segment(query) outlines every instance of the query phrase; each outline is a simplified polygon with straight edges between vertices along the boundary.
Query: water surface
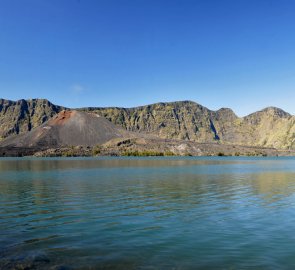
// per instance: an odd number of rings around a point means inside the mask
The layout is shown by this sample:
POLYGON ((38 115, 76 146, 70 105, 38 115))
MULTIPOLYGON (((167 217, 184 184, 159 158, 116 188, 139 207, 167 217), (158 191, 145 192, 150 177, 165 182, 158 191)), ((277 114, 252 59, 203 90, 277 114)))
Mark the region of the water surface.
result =
POLYGON ((62 158, 44 159, 24 158, 16 159, 12 158, 0 159, 0 269, 211 269, 295 269, 295 158, 231 158, 227 157, 203 158, 154 158, 62 158))

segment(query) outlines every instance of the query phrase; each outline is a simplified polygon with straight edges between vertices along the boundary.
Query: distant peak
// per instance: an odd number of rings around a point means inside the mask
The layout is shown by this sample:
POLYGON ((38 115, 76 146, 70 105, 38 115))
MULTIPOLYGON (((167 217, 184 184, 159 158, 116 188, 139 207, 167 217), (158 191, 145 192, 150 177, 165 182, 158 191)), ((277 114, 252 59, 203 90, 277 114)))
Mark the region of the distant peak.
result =
POLYGON ((261 113, 265 113, 276 116, 283 117, 290 117, 291 115, 283 110, 277 107, 269 106, 271 107, 267 107, 253 114, 261 113))
MULTIPOLYGON (((151 105, 159 105, 157 104, 166 105, 186 105, 188 104, 199 105, 199 104, 193 101, 187 100, 183 100, 185 101, 174 101, 164 102, 160 102, 152 104, 151 105)), ((148 106, 149 106, 149 105, 145 105, 148 106)))
POLYGON ((217 112, 227 112, 234 113, 232 109, 223 107, 219 109, 218 108, 217 112))
POLYGON ((233 110, 229 108, 225 108, 223 107, 216 111, 217 114, 229 115, 236 118, 238 117, 234 112, 233 110))

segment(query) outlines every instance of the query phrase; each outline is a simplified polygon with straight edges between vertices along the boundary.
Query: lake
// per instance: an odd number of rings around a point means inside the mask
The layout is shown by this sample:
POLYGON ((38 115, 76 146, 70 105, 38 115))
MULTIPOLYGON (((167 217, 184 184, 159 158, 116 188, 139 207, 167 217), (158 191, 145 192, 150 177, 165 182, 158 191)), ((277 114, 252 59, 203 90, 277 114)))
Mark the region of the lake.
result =
POLYGON ((150 158, 121 158, 102 157, 98 158, 0 158, 0 269, 163 269, 295 269, 295 158, 192 157, 150 158))

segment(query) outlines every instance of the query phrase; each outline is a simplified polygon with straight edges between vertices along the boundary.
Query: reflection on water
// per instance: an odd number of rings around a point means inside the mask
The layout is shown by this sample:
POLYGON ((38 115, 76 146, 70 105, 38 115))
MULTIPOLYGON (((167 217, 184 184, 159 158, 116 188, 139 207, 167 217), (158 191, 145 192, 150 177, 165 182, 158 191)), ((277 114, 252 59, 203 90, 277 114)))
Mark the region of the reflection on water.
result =
POLYGON ((7 269, 153 269, 290 269, 295 263, 294 207, 295 199, 295 158, 176 158, 99 158, 69 159, 0 159, 0 269, 7 269))

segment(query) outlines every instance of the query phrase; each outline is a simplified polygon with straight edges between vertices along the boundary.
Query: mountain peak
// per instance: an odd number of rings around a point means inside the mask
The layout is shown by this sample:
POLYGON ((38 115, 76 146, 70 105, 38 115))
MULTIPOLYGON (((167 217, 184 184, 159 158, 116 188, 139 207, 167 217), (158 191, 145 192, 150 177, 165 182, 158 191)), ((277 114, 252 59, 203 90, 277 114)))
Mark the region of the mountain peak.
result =
POLYGON ((236 116, 236 115, 232 109, 224 107, 223 107, 219 109, 215 112, 222 113, 232 114, 236 116))
POLYGON ((283 117, 287 116, 291 116, 292 115, 283 110, 277 107, 269 106, 271 107, 267 107, 262 110, 262 111, 267 112, 278 115, 278 116, 283 117))
POLYGON ((77 145, 91 146, 104 143, 115 138, 124 138, 124 136, 131 135, 124 129, 115 125, 103 117, 93 113, 71 110, 63 110, 40 126, 34 129, 29 132, 3 142, 2 145, 24 147, 36 147, 36 146, 48 148, 48 147, 71 146, 79 146, 77 145))
MULTIPOLYGON (((88 123, 97 124, 98 115, 110 121, 105 126, 107 131, 110 124, 114 125, 110 132, 115 133, 114 128, 122 128, 126 131, 133 131, 151 134, 166 139, 176 139, 187 140, 197 142, 212 142, 216 143, 216 138, 219 138, 219 143, 247 145, 248 146, 264 146, 280 148, 294 148, 294 123, 295 117, 276 107, 269 107, 245 117, 239 118, 230 108, 222 108, 216 111, 210 110, 199 104, 189 100, 157 103, 138 107, 128 108, 111 107, 105 108, 97 107, 78 109, 75 111, 62 107, 54 105, 45 99, 37 99, 14 101, 8 101, 0 99, 0 140, 15 135, 23 133, 25 134, 32 130, 36 129, 46 121, 49 120, 46 127, 43 131, 49 130, 52 124, 52 131, 56 130, 58 134, 63 126, 66 135, 71 138, 69 142, 77 143, 75 133, 65 131, 71 129, 70 126, 91 132, 96 130, 96 126, 90 129, 88 123), (82 114, 90 111, 96 115, 82 114)), ((58 135, 49 134, 53 138, 59 140, 58 135)), ((84 142, 88 144, 91 140, 86 139, 88 135, 84 134, 86 136, 84 142)), ((66 142, 66 137, 63 142, 66 142)))
POLYGON ((253 113, 245 117, 246 118, 247 118, 263 114, 269 115, 274 117, 283 118, 288 118, 292 117, 292 115, 279 108, 273 106, 269 106, 259 111, 253 113))

